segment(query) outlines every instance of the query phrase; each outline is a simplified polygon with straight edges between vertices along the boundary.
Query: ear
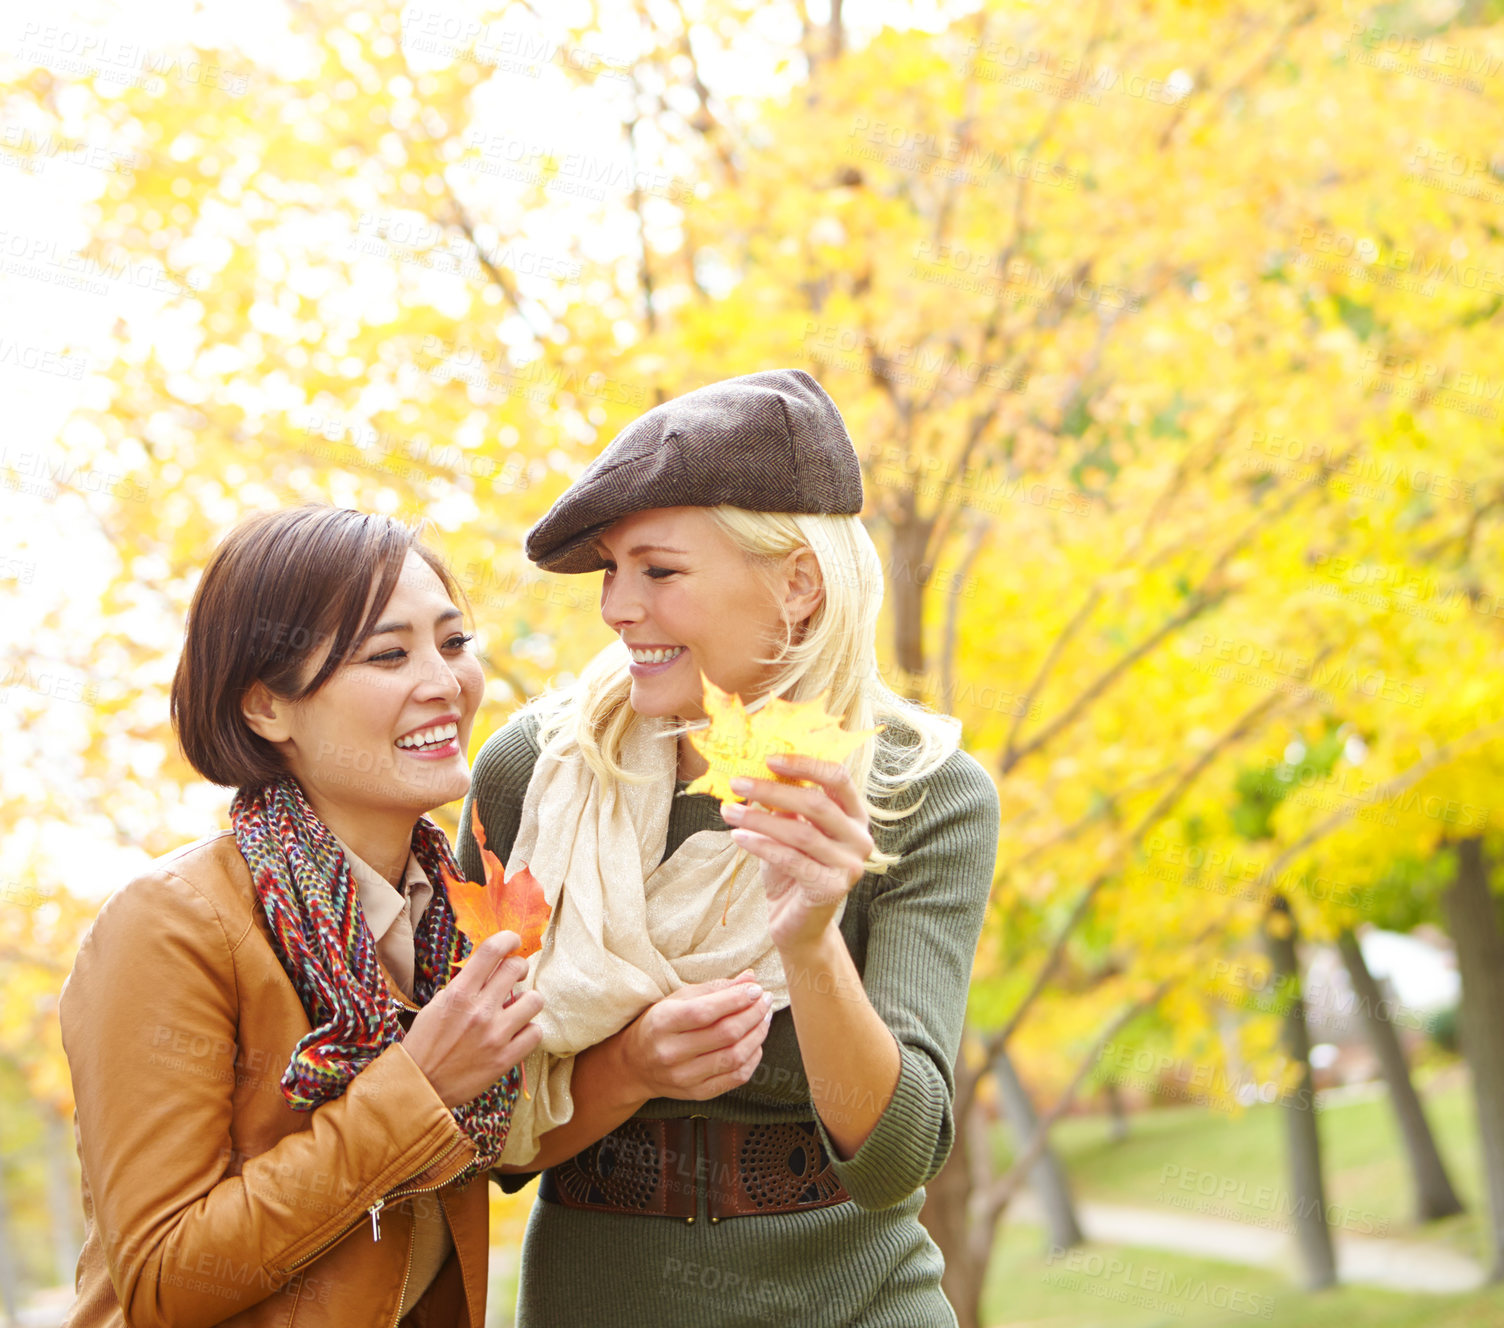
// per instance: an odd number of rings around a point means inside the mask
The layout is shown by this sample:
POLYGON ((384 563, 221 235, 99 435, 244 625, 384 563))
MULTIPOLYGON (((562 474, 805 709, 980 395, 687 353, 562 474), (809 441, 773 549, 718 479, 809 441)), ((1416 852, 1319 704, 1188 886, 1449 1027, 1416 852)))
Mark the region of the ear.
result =
POLYGON ((824 600, 823 578, 818 562, 812 550, 806 546, 799 548, 785 557, 783 567, 784 586, 783 610, 788 621, 794 625, 804 624, 824 600))
POLYGON ((290 712, 292 703, 277 697, 259 679, 246 690, 241 702, 241 713, 247 724, 253 732, 267 741, 276 744, 288 741, 291 736, 290 712))

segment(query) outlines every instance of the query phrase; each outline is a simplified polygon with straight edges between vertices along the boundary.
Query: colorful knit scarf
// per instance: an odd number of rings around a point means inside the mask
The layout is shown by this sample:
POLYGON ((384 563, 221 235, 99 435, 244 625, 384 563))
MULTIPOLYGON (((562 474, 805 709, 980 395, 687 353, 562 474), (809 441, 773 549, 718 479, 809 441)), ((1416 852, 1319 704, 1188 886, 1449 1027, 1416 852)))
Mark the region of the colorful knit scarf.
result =
MULTIPOLYGON (((294 1110, 307 1111, 340 1096, 356 1075, 405 1032, 399 1020, 400 1002, 389 992, 378 963, 375 940, 365 920, 348 861, 330 830, 318 819, 295 780, 288 778, 237 795, 230 810, 234 833, 270 925, 274 949, 299 996, 312 1030, 298 1042, 280 1082, 285 1097, 294 1110)), ((418 819, 411 848, 435 890, 415 933, 414 1003, 424 1005, 448 982, 455 963, 470 953, 471 943, 460 929, 442 884, 441 867, 461 878, 445 834, 427 818, 418 819)), ((482 1094, 452 1110, 458 1124, 476 1146, 478 1156, 457 1179, 467 1179, 492 1165, 502 1150, 519 1087, 519 1070, 515 1067, 482 1094)))

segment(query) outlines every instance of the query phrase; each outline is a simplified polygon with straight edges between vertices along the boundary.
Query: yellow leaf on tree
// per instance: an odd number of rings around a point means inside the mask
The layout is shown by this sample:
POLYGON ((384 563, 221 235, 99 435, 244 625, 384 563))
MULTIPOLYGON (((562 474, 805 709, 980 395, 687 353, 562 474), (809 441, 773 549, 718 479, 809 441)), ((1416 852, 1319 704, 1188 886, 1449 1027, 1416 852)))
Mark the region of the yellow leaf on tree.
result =
POLYGON ((806 784, 811 782, 775 773, 766 763, 768 755, 791 753, 839 764, 878 729, 851 732, 842 728, 839 719, 825 711, 826 692, 811 701, 793 702, 770 696, 761 707, 749 713, 738 696, 723 691, 702 675, 704 706, 710 726, 688 732, 693 747, 709 762, 709 769, 688 786, 687 793, 710 793, 724 801, 740 801, 729 785, 732 777, 771 779, 790 784, 806 784))

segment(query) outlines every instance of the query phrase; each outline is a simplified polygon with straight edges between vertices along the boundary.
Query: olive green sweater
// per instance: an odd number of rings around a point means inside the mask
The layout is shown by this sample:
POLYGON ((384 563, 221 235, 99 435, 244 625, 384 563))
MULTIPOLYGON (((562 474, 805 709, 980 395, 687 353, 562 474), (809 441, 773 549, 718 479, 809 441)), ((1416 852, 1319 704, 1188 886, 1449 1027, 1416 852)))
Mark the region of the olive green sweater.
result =
MULTIPOLYGON (((885 876, 866 874, 852 890, 840 927, 871 1003, 896 1037, 901 1057, 900 1080, 875 1129, 853 1157, 833 1165, 854 1202, 808 1212, 689 1224, 663 1218, 601 1214, 537 1203, 524 1249, 517 1328, 559 1324, 674 1325, 712 1328, 743 1323, 891 1325, 918 1328, 955 1322, 939 1290, 940 1255, 917 1221, 923 1186, 942 1166, 953 1144, 952 1070, 963 1023, 970 972, 993 872, 999 824, 997 792, 979 763, 957 751, 932 775, 899 796, 900 807, 923 795, 922 806, 897 823, 873 827, 880 847, 902 858, 885 876)), ((483 880, 478 846, 469 831, 472 803, 477 803, 489 846, 505 863, 518 828, 523 798, 538 754, 536 717, 524 711, 488 740, 476 762, 462 818, 458 857, 468 876, 483 880)), ((656 1098, 637 1113, 651 1118, 697 1114, 756 1123, 816 1119, 790 1011, 782 1010, 773 1018, 761 1061, 747 1085, 704 1103, 656 1098)), ((728 830, 715 797, 680 793, 670 813, 666 855, 697 830, 728 830)), ((522 1187, 528 1177, 497 1177, 508 1190, 522 1187)), ((835 1150, 821 1125, 822 1143, 834 1159, 835 1150)))

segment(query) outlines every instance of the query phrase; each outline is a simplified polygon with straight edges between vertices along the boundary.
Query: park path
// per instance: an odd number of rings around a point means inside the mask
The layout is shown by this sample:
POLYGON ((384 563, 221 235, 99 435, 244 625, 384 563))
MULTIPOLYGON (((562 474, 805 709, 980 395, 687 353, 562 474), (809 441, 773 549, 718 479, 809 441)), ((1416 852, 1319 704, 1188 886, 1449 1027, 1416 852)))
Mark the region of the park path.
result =
MULTIPOLYGON (((1291 1267, 1292 1254, 1287 1233, 1223 1219, 1094 1201, 1077 1201, 1077 1216, 1086 1238, 1093 1242, 1169 1251, 1242 1265, 1278 1269, 1291 1267)), ((1476 1289, 1484 1283, 1484 1270, 1475 1261, 1434 1244, 1375 1238, 1335 1231, 1339 1281, 1401 1291, 1428 1293, 1458 1293, 1476 1289)), ((62 1323, 72 1299, 71 1288, 59 1288, 38 1295, 17 1317, 18 1328, 55 1328, 62 1323)), ((1027 1189, 1009 1205, 1008 1219, 1036 1226, 1044 1225, 1044 1216, 1027 1189)), ((516 1271, 518 1250, 492 1248, 490 1262, 493 1298, 503 1277, 516 1271)))
MULTIPOLYGON (((1251 1266, 1289 1269, 1294 1263, 1288 1232, 1224 1219, 1094 1201, 1077 1201, 1077 1218, 1088 1241, 1163 1250, 1251 1266)), ((1444 1294, 1471 1291, 1484 1284, 1484 1270, 1475 1260, 1435 1244, 1364 1236, 1338 1231, 1333 1233, 1340 1281, 1400 1291, 1444 1294)), ((1043 1226, 1045 1217, 1027 1190, 1010 1204, 1009 1218, 1043 1226)))

